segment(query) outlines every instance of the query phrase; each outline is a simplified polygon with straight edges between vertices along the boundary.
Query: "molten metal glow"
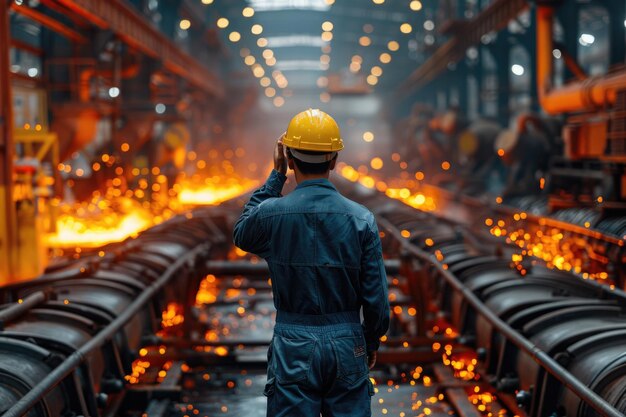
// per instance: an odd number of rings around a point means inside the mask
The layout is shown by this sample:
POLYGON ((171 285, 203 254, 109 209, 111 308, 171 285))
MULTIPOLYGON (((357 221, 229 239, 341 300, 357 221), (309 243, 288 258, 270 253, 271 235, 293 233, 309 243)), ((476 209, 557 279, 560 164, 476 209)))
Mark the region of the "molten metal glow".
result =
POLYGON ((179 203, 187 205, 216 205, 245 193, 258 185, 258 181, 239 178, 225 178, 220 177, 208 179, 203 185, 195 185, 189 182, 184 182, 178 197, 179 203))
POLYGON ((59 216, 56 225, 57 231, 47 236, 46 240, 48 247, 96 247, 111 242, 118 242, 130 237, 135 236, 152 225, 152 215, 129 199, 123 199, 118 202, 119 211, 114 211, 108 204, 102 205, 103 209, 90 205, 87 209, 83 207, 73 208, 73 213, 69 213, 70 207, 64 208, 65 213, 59 216))

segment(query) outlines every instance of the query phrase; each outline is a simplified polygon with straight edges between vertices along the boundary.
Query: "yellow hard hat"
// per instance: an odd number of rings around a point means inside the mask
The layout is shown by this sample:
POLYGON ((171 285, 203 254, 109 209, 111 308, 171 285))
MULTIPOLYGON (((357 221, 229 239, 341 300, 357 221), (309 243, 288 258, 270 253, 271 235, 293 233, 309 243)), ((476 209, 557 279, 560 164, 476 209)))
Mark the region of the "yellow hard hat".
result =
POLYGON ((344 147, 338 124, 330 115, 318 109, 309 109, 300 113, 293 117, 283 138, 283 143, 286 147, 299 150, 322 152, 334 152, 342 150, 344 147))

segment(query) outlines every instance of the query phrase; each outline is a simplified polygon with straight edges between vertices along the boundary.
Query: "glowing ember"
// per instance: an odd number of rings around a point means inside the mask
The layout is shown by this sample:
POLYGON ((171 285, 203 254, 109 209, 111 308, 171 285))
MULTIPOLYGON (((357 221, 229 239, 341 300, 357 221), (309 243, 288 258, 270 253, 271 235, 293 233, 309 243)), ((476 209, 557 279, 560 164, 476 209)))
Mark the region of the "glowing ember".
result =
POLYGON ((525 213, 515 215, 512 221, 486 219, 485 224, 493 236, 506 238, 507 242, 519 247, 521 252, 511 255, 512 265, 523 275, 527 273, 523 261, 528 257, 533 257, 543 260, 547 267, 582 274, 583 278, 605 281, 609 278, 608 274, 604 269, 609 260, 600 253, 596 253, 588 241, 576 235, 555 227, 550 227, 521 222, 527 218, 525 213))
POLYGON ((169 302, 166 309, 162 313, 162 328, 174 327, 184 322, 184 318, 182 306, 173 302, 169 302))
POLYGON ((150 367, 150 362, 143 360, 139 359, 132 362, 132 371, 130 375, 125 375, 125 380, 130 384, 137 384, 140 380, 141 376, 145 374, 147 369, 150 367))
POLYGON ((216 302, 219 291, 216 281, 216 277, 210 273, 201 281, 199 289, 196 295, 196 305, 200 306, 204 304, 211 304, 216 302))

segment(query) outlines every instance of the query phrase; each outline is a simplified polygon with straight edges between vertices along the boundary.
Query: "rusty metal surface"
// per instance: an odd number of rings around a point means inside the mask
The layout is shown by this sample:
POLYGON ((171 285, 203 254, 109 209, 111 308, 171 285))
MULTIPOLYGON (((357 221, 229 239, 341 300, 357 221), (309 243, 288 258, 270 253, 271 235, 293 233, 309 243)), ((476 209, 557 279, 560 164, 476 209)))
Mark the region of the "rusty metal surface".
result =
POLYGON ((223 88, 216 75, 190 55, 184 52, 176 45, 148 22, 144 17, 120 0, 99 1, 81 0, 57 0, 58 2, 84 17, 102 29, 112 30, 126 42, 149 56, 162 60, 165 67, 174 73, 186 79, 194 85, 209 93, 221 98, 224 94, 223 88))

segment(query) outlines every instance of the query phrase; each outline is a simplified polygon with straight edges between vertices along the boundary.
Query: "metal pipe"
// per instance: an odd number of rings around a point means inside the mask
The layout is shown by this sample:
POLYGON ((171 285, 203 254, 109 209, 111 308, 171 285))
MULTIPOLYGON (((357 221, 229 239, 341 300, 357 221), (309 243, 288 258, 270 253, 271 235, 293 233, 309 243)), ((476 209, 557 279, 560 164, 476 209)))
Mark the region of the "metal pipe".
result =
MULTIPOLYGON (((208 272, 218 275, 238 275, 257 276, 261 275, 265 276, 270 273, 268 266, 266 262, 260 262, 254 263, 249 261, 241 260, 239 261, 208 261, 206 265, 208 272)), ((400 269, 400 261, 395 259, 384 260, 385 267, 388 274, 398 274, 400 269)))
POLYGON ((528 354, 543 368, 592 408, 603 416, 610 417, 623 417, 623 415, 596 393, 580 381, 551 357, 511 327, 493 312, 469 289, 451 273, 443 267, 434 255, 423 251, 412 244, 406 239, 402 237, 399 230, 387 220, 380 218, 377 222, 395 237, 407 251, 417 258, 435 267, 440 275, 457 291, 461 293, 472 307, 510 341, 523 351, 528 354))
POLYGON ((554 42, 552 37, 554 14, 553 6, 538 5, 536 14, 537 26, 537 85, 540 104, 545 111, 550 114, 557 114, 580 111, 591 111, 600 109, 615 104, 618 89, 626 88, 626 71, 619 72, 598 77, 590 77, 580 81, 570 83, 558 89, 552 89, 553 57, 554 42))
POLYGON ((198 246, 176 261, 154 282, 143 291, 119 316, 79 349, 70 355, 57 367, 0 417, 21 417, 40 401, 51 389, 57 385, 83 362, 92 351, 99 348, 110 339, 131 319, 141 310, 144 306, 174 276, 177 271, 187 263, 194 260, 200 255, 208 250, 208 243, 198 246))
POLYGON ((0 311, 0 331, 4 330, 5 324, 12 321, 21 316, 30 310, 46 301, 50 298, 51 291, 37 291, 27 296, 20 302, 16 303, 5 309, 0 311))

